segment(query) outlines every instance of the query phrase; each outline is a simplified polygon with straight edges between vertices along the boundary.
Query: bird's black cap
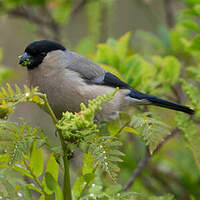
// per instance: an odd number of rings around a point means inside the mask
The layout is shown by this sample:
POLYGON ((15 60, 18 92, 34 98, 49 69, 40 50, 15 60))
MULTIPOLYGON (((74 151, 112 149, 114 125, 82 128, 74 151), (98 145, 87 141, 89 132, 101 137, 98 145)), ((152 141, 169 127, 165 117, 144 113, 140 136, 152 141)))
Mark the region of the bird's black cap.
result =
POLYGON ((59 50, 65 51, 66 49, 65 47, 58 43, 53 41, 47 40, 38 40, 40 41, 35 41, 29 44, 26 48, 23 55, 20 57, 19 64, 23 65, 21 66, 25 66, 29 69, 33 69, 35 68, 40 64, 41 64, 44 58, 47 54, 48 53, 52 51, 59 50))
POLYGON ((40 41, 35 41, 31 43, 26 47, 25 52, 29 53, 30 54, 36 54, 42 52, 48 53, 48 52, 56 50, 64 50, 62 51, 66 50, 66 48, 60 44, 56 42, 48 40, 38 40, 40 41))

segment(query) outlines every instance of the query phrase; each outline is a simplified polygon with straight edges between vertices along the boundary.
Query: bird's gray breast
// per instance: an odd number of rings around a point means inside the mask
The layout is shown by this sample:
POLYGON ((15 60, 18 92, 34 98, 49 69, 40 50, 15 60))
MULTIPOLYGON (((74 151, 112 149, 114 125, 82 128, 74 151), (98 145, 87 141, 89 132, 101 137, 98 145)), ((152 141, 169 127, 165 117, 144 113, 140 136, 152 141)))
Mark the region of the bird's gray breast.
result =
POLYGON ((47 94, 47 97, 49 102, 57 117, 59 118, 62 116, 62 112, 68 111, 73 112, 78 112, 80 109, 80 104, 81 102, 86 103, 86 101, 82 96, 80 91, 80 87, 84 85, 77 73, 69 70, 61 71, 57 70, 52 72, 41 72, 40 68, 33 70, 29 74, 30 85, 35 87, 38 86, 40 92, 47 94))

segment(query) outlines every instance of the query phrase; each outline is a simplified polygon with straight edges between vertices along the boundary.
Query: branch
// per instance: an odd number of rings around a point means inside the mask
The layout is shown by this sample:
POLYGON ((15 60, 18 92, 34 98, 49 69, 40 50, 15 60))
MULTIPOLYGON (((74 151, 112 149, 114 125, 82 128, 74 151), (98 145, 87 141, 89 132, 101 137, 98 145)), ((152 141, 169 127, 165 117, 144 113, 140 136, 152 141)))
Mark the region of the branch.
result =
POLYGON ((175 0, 164 0, 164 8, 166 15, 166 21, 169 28, 173 28, 175 24, 174 14, 173 9, 173 1, 175 0))
POLYGON ((186 97, 186 96, 183 91, 180 83, 177 83, 173 86, 171 86, 171 89, 174 94, 176 98, 176 101, 179 103, 185 102, 184 101, 186 97))
POLYGON ((180 129, 178 127, 174 128, 171 132, 171 134, 166 136, 163 141, 159 144, 153 152, 151 156, 152 156, 166 143, 169 139, 173 137, 180 132, 180 129))
POLYGON ((45 32, 44 27, 50 30, 53 35, 53 39, 57 41, 60 41, 60 28, 59 24, 55 21, 48 9, 47 7, 43 7, 41 11, 42 14, 39 15, 37 14, 32 10, 22 7, 19 7, 8 11, 8 14, 12 16, 24 19, 37 25, 38 27, 39 25, 39 34, 43 35, 43 36, 48 38, 49 37, 47 33, 45 32), (42 18, 40 17, 38 16, 42 16, 42 18))
POLYGON ((78 12, 84 8, 88 1, 89 0, 81 0, 81 1, 77 7, 72 11, 72 15, 76 15, 78 12))
POLYGON ((167 141, 179 132, 179 129, 177 127, 173 129, 170 135, 166 136, 163 141, 159 144, 153 152, 151 155, 147 146, 146 148, 146 152, 145 155, 139 162, 138 166, 133 172, 129 180, 125 186, 124 185, 124 189, 125 191, 129 189, 134 183, 136 179, 146 167, 150 158, 164 145, 167 141))
MULTIPOLYGON (((72 200, 71 187, 70 182, 69 165, 70 164, 69 162, 68 155, 69 151, 66 144, 62 134, 61 130, 58 129, 58 133, 60 140, 63 152, 63 156, 64 170, 63 190, 63 192, 64 200, 72 200)), ((38 93, 38 97, 39 96, 44 100, 45 104, 44 106, 46 107, 47 111, 51 117, 55 125, 56 125, 58 121, 48 102, 46 94, 44 94, 38 93)))
POLYGON ((20 8, 16 8, 8 11, 8 14, 12 16, 22 18, 32 22, 33 23, 37 24, 38 25, 45 25, 45 22, 43 20, 33 13, 33 12, 34 11, 30 12, 26 9, 21 7, 20 8))
POLYGON ((135 181, 137 177, 138 176, 139 176, 142 171, 146 166, 148 162, 148 161, 151 156, 149 152, 148 148, 146 148, 146 152, 145 155, 140 161, 137 168, 134 170, 131 176, 131 177, 128 182, 124 187, 125 192, 126 191, 132 186, 135 181))

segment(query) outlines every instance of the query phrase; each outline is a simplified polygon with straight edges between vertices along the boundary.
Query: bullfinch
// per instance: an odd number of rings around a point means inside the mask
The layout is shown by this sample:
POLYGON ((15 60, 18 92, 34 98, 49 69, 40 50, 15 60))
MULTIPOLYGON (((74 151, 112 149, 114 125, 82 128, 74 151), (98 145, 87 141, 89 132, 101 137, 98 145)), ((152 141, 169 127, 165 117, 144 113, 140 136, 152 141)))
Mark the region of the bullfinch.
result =
POLYGON ((88 101, 93 99, 106 93, 112 93, 118 86, 119 90, 112 100, 102 105, 102 109, 96 116, 96 120, 106 122, 116 117, 120 111, 129 106, 140 105, 153 105, 162 107, 183 112, 191 115, 194 114, 194 110, 190 109, 189 107, 166 100, 147 94, 145 94, 136 90, 121 80, 116 76, 100 67, 99 65, 91 61, 85 57, 67 49, 62 45, 56 42, 47 40, 42 40, 38 41, 35 41, 31 43, 26 47, 24 52, 19 61, 20 65, 27 67, 28 74, 28 78, 30 82, 30 86, 38 86, 40 91, 41 92, 46 94, 50 105, 59 120, 62 116, 62 112, 68 111, 73 112, 80 112, 80 104, 83 103, 87 105, 88 101))

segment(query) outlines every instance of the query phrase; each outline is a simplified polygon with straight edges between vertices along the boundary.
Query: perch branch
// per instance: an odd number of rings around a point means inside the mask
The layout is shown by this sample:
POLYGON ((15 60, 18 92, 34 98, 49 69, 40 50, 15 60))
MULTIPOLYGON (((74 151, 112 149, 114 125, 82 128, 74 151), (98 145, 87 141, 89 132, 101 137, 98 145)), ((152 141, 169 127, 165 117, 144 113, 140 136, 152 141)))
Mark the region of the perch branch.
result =
POLYGON ((147 148, 146 147, 146 151, 145 155, 140 161, 137 168, 134 170, 129 180, 125 186, 124 185, 124 190, 126 191, 132 186, 136 179, 140 174, 147 164, 150 157, 149 149, 147 148))
POLYGON ((133 172, 130 178, 124 187, 124 190, 127 191, 134 183, 136 179, 146 167, 150 158, 164 145, 167 141, 179 132, 179 129, 177 127, 173 129, 170 135, 166 136, 163 141, 159 144, 153 152, 151 155, 148 148, 146 148, 146 152, 144 157, 140 160, 138 166, 133 172))

